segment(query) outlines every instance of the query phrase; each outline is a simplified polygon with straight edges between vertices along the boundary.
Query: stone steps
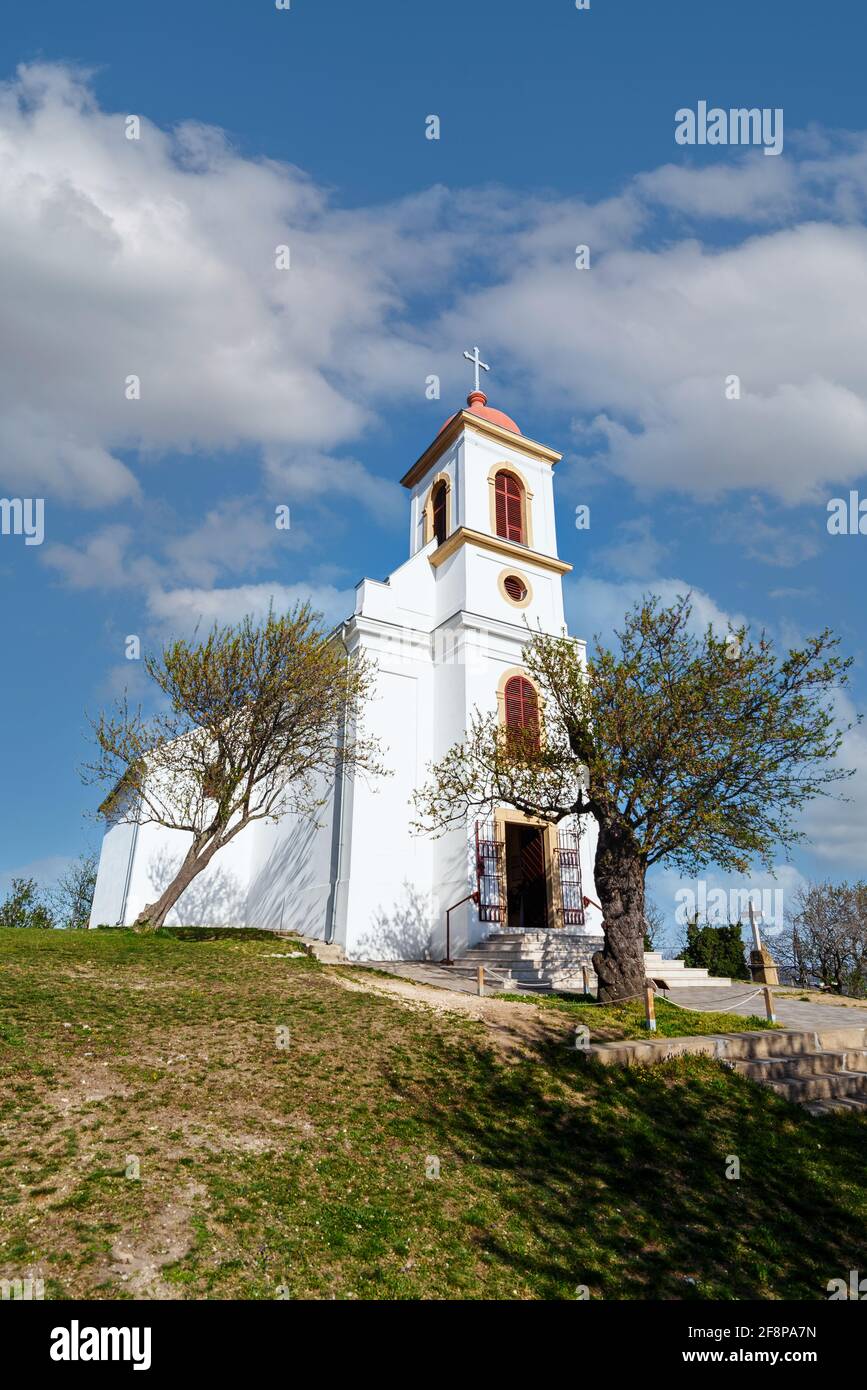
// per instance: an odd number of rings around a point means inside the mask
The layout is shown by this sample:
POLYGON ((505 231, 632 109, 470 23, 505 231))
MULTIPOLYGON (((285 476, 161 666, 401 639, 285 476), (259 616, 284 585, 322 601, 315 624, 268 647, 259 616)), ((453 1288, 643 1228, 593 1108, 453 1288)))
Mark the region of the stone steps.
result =
POLYGON ((791 1078, 787 1080, 768 1081, 764 1084, 789 1101, 802 1104, 817 1101, 826 1101, 845 1098, 860 1101, 863 1108, 867 1109, 867 1076, 864 1072, 856 1073, 829 1072, 815 1074, 807 1078, 791 1078))
POLYGON ((867 1050, 852 1052, 810 1052, 786 1056, 732 1061, 733 1068, 757 1081, 787 1080, 831 1073, 867 1073, 867 1050))
POLYGON ((837 1110, 867 1112, 867 1027, 845 1026, 817 1031, 780 1030, 593 1044, 588 1053, 591 1060, 608 1065, 651 1064, 675 1055, 694 1054, 712 1056, 731 1069, 817 1115, 837 1110))
POLYGON ((706 968, 686 967, 682 960, 664 960, 659 952, 644 952, 644 959, 646 976, 662 987, 668 989, 705 987, 710 988, 727 988, 732 983, 730 978, 710 976, 706 968))
MULTIPOLYGON (((594 992, 597 984, 591 961, 592 953, 601 947, 603 938, 582 936, 556 930, 534 930, 523 932, 496 932, 463 952, 450 969, 464 976, 477 972, 480 964, 491 970, 491 987, 542 990, 583 990, 582 966, 587 966, 589 988, 594 992)), ((730 985, 730 979, 710 976, 706 969, 685 966, 682 960, 666 961, 656 952, 645 952, 645 975, 667 989, 704 987, 724 988, 730 985)))
POLYGON ((587 966, 590 989, 595 989, 596 979, 591 962, 592 953, 601 946, 602 937, 585 936, 559 930, 534 930, 523 932, 496 932, 462 953, 448 969, 464 978, 476 979, 479 966, 484 966, 486 971, 485 988, 492 991, 528 990, 536 993, 563 989, 580 992, 583 988, 582 966, 587 966))

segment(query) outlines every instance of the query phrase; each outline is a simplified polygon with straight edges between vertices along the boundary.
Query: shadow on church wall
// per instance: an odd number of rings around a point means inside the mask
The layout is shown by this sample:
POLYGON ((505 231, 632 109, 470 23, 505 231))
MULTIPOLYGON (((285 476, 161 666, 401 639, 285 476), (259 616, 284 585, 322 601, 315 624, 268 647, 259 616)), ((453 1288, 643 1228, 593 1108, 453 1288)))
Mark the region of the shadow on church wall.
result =
POLYGON ((374 916, 370 930, 360 934, 352 944, 352 956, 375 960, 405 959, 410 960, 431 960, 433 956, 436 928, 430 895, 416 891, 408 881, 403 882, 403 902, 390 913, 380 910, 374 916))
POLYGON ((318 883, 311 851, 321 827, 312 821, 296 822, 288 834, 279 835, 264 863, 255 876, 250 886, 246 910, 247 926, 272 930, 294 930, 306 936, 321 937, 325 932, 325 917, 324 908, 328 894, 328 882, 318 883), (316 898, 317 888, 321 899, 316 898))
MULTIPOLYGON (((243 885, 234 873, 218 865, 202 874, 188 886, 166 918, 168 926, 191 925, 241 927, 245 925, 246 894, 243 885)), ((158 898, 179 871, 184 855, 174 855, 164 848, 155 852, 148 863, 147 874, 153 889, 153 896, 158 898)))

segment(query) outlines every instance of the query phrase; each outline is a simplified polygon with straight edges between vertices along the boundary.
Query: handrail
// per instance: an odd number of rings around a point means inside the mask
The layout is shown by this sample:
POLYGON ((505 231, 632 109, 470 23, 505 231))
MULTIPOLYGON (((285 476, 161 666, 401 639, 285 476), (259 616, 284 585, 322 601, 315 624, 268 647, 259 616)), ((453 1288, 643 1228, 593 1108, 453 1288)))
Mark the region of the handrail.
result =
POLYGON ((447 909, 446 918, 446 952, 445 956, 441 962, 442 965, 450 965, 454 964, 450 950, 450 912, 471 900, 478 905, 480 895, 478 891, 473 891, 447 909))

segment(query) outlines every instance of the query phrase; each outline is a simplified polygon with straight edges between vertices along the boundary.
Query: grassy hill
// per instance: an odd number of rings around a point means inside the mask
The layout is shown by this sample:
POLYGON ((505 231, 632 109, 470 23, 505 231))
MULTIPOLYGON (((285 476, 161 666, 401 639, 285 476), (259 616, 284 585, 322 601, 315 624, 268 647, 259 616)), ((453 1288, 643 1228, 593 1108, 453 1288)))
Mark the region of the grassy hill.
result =
POLYGON ((534 1056, 503 1057, 491 1047, 482 1024, 348 987, 340 972, 305 957, 291 959, 286 941, 221 939, 206 942, 106 933, 0 931, 0 1278, 42 1271, 48 1297, 278 1298, 575 1298, 580 1285, 604 1298, 826 1298, 827 1280, 867 1266, 867 1195, 863 1161, 867 1124, 855 1115, 814 1119, 705 1059, 684 1059, 649 1070, 592 1069, 569 1044, 566 1032, 534 1056), (740 1181, 725 1178, 727 1155, 740 1158, 740 1181))

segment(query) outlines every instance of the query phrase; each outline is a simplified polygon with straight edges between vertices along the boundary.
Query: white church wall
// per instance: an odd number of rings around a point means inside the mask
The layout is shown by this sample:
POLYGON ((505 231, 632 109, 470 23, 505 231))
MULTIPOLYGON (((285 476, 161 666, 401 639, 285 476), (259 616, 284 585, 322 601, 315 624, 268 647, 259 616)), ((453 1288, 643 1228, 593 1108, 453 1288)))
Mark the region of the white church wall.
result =
POLYGON ((425 547, 424 532, 424 505, 434 478, 444 475, 449 479, 451 514, 449 520, 449 530, 464 524, 460 461, 462 440, 459 438, 437 458, 425 474, 413 487, 410 498, 410 555, 425 547))
MULTIPOLYGON (((190 884, 167 917, 167 925, 199 925, 237 927, 245 925, 249 864, 255 828, 249 826, 215 855, 206 869, 190 884)), ((177 872, 192 840, 191 834, 149 823, 139 826, 126 906, 125 924, 130 925, 145 906, 160 896, 177 872)))
POLYGON ((474 610, 487 613, 503 622, 520 626, 527 641, 524 619, 533 630, 540 624, 544 632, 560 634, 565 624, 560 576, 523 558, 513 560, 478 546, 467 546, 467 591, 477 596, 474 610), (530 591, 530 600, 524 608, 517 607, 506 598, 499 585, 500 577, 508 573, 513 573, 525 579, 530 591))
POLYGON ((532 549, 540 553, 556 555, 556 533, 554 524, 553 471, 550 463, 536 458, 528 452, 470 430, 466 437, 466 479, 465 525, 470 528, 491 535, 491 470, 500 467, 511 467, 520 475, 532 495, 530 502, 532 513, 532 549))
MULTIPOLYGON (((428 557, 435 550, 435 542, 431 541, 390 575, 387 581, 362 580, 357 587, 355 613, 357 617, 426 631, 430 629, 434 603, 435 579, 428 557)), ((393 634, 392 647, 397 638, 393 634)))
POLYGON ((345 947, 348 957, 375 959, 423 958, 430 953, 432 932, 435 925, 432 898, 432 858, 430 841, 410 833, 412 791, 418 784, 430 746, 423 733, 431 725, 429 663, 409 661, 386 663, 383 657, 379 667, 376 696, 365 711, 364 730, 381 741, 384 763, 393 771, 390 778, 357 777, 353 784, 348 835, 352 846, 346 894, 345 947))
POLYGON ((332 881, 336 874, 337 816, 340 810, 335 805, 333 777, 321 777, 315 793, 325 801, 313 816, 284 815, 278 823, 261 821, 255 829, 249 868, 249 886, 246 905, 246 925, 274 931, 294 931, 314 939, 325 940, 328 935, 332 881))
POLYGON ((434 596, 433 623, 438 627, 451 616, 465 607, 467 598, 465 545, 460 547, 438 564, 435 571, 436 581, 434 596))
POLYGON ((120 924, 123 911, 127 876, 135 843, 136 829, 133 823, 119 821, 109 826, 103 838, 98 868, 97 878, 89 923, 91 927, 120 924))

